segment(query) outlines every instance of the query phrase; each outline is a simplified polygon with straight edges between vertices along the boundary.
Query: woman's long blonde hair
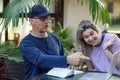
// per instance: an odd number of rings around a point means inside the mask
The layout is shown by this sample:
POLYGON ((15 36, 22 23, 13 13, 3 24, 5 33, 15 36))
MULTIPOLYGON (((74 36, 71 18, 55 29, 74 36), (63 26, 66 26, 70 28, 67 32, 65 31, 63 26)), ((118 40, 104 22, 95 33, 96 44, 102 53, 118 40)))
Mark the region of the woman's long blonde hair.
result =
POLYGON ((90 53, 92 49, 92 45, 87 44, 84 40, 83 37, 83 33, 82 35, 83 31, 84 31, 89 28, 93 29, 94 30, 99 34, 99 28, 98 30, 97 26, 94 25, 91 21, 87 20, 82 20, 84 21, 81 21, 79 25, 78 25, 76 37, 77 39, 77 44, 83 54, 89 57, 90 55, 90 53))

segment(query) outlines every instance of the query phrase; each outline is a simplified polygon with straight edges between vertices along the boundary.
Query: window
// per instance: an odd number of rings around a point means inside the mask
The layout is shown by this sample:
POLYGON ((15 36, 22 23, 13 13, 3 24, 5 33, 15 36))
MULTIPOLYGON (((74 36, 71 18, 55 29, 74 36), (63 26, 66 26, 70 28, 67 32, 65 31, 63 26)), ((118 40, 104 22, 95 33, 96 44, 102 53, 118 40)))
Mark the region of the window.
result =
POLYGON ((110 13, 113 13, 113 2, 108 2, 107 8, 110 13))
POLYGON ((4 12, 3 11, 3 0, 0 0, 0 13, 4 12))
POLYGON ((63 28, 63 10, 64 12, 63 8, 64 10, 63 6, 64 7, 63 3, 64 5, 64 0, 57 0, 55 7, 55 11, 56 17, 55 15, 56 21, 59 21, 63 28))

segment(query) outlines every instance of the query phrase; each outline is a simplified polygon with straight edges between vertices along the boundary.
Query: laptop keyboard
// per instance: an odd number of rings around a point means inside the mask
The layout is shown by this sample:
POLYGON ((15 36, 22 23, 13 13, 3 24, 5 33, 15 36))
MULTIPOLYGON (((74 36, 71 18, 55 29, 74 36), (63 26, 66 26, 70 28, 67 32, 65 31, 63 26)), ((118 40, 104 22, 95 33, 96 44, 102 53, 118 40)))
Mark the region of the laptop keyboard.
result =
POLYGON ((87 73, 83 75, 79 80, 105 80, 107 75, 106 73, 87 73))

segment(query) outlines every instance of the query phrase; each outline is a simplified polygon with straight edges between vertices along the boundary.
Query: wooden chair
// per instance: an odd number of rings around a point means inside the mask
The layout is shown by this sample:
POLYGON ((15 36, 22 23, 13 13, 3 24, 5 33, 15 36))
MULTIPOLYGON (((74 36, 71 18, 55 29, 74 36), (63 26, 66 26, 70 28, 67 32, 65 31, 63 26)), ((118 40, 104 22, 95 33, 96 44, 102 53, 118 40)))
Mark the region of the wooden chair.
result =
POLYGON ((87 70, 92 71, 94 70, 94 67, 91 61, 85 61, 85 63, 87 66, 87 70))
POLYGON ((120 33, 119 33, 117 35, 120 39, 120 33))
POLYGON ((2 76, 6 79, 4 80, 24 80, 24 76, 25 72, 24 71, 24 67, 23 62, 17 62, 13 60, 10 60, 6 58, 4 58, 4 65, 5 71, 5 75, 2 76))
POLYGON ((5 73, 4 67, 3 64, 3 58, 0 58, 0 80, 4 80, 3 76, 1 75, 5 73))
POLYGON ((17 46, 19 44, 20 34, 18 33, 14 33, 14 39, 13 40, 9 40, 7 41, 12 42, 16 44, 17 46))
POLYGON ((20 34, 18 33, 14 33, 14 41, 17 46, 19 44, 20 34))

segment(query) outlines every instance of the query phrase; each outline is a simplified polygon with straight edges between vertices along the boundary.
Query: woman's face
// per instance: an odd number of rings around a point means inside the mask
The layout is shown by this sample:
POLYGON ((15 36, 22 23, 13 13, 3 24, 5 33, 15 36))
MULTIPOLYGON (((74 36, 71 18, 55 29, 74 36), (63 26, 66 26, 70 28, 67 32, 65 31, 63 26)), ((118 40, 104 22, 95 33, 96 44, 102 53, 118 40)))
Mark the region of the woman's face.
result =
POLYGON ((99 35, 96 31, 90 28, 86 29, 84 32, 83 30, 83 35, 82 33, 84 41, 88 44, 94 46, 98 44, 99 44, 100 40, 100 36, 99 35))

